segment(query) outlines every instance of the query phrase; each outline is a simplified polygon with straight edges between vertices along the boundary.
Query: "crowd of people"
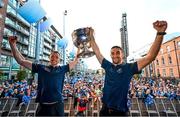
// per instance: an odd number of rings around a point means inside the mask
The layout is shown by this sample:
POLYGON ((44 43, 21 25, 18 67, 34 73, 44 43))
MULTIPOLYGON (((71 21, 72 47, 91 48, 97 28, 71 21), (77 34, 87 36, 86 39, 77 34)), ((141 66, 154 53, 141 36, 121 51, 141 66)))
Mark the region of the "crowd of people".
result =
POLYGON ((13 83, 11 80, 7 80, 7 81, 2 82, 2 84, 0 84, 0 98, 18 98, 18 102, 17 105, 22 104, 27 105, 30 101, 31 99, 36 97, 37 95, 37 84, 34 82, 30 84, 26 81, 28 80, 17 81, 13 81, 13 83))
POLYGON ((180 82, 178 80, 174 79, 170 79, 156 78, 146 79, 148 78, 140 78, 142 79, 138 80, 133 79, 130 86, 131 86, 130 89, 131 92, 130 93, 131 97, 134 97, 145 98, 148 94, 154 96, 152 97, 160 98, 179 99, 180 99, 180 82))
MULTIPOLYGON (((179 80, 175 79, 159 78, 148 78, 142 77, 144 78, 135 79, 135 78, 131 80, 128 96, 129 96, 129 99, 134 98, 143 98, 145 103, 151 103, 151 99, 158 98, 159 98, 180 99, 180 84, 179 80)), ((87 103, 91 101, 95 101, 93 102, 94 104, 98 101, 101 101, 102 95, 103 84, 104 80, 104 76, 95 75, 82 77, 84 76, 78 75, 80 76, 75 76, 68 78, 66 78, 65 83, 63 90, 63 96, 65 100, 69 97, 73 97, 74 99, 74 109, 77 109, 78 103, 82 99, 83 99, 87 100, 86 104, 87 103)), ((17 98, 19 99, 19 103, 27 104, 31 99, 36 97, 37 95, 37 82, 36 84, 34 80, 31 84, 26 81, 28 80, 24 80, 20 81, 13 81, 15 82, 9 81, 5 81, 0 84, 0 98, 17 98)), ((94 105, 92 105, 91 104, 92 109, 94 105)))

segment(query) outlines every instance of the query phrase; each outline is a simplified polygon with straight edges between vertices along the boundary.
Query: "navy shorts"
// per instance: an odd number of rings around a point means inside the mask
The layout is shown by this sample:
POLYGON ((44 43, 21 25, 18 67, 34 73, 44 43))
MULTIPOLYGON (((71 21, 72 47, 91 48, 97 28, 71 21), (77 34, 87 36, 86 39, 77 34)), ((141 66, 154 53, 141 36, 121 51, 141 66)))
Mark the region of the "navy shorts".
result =
POLYGON ((100 112, 100 116, 128 116, 128 112, 124 112, 113 109, 109 108, 104 104, 103 104, 101 109, 100 112))
POLYGON ((54 104, 42 104, 40 103, 36 112, 36 116, 64 116, 64 103, 62 102, 58 102, 54 104))

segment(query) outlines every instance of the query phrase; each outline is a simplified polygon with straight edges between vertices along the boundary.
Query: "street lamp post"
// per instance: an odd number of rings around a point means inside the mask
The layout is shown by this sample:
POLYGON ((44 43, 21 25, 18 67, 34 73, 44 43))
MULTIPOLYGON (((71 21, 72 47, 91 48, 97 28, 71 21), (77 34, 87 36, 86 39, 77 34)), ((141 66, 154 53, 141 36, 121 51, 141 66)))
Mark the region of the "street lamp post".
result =
MULTIPOLYGON (((36 39, 36 45, 35 48, 36 46, 35 51, 35 62, 38 63, 39 63, 40 49, 41 33, 40 35, 40 22, 42 20, 39 20, 38 22, 37 20, 36 29, 37 29, 36 34, 37 32, 36 39)), ((34 75, 35 79, 36 84, 38 81, 38 75, 37 73, 34 75)), ((39 0, 39 2, 40 4, 40 0, 39 0)))
POLYGON ((41 39, 40 30, 40 21, 38 21, 37 24, 37 29, 36 42, 36 46, 35 50, 36 48, 35 53, 35 60, 38 64, 39 61, 40 51, 40 43, 41 39))
MULTIPOLYGON (((63 14, 63 36, 65 40, 65 30, 66 32, 65 27, 66 29, 65 25, 66 26, 65 24, 65 22, 66 24, 65 19, 67 15, 67 10, 65 10, 63 14)), ((66 63, 66 51, 65 53, 66 50, 64 45, 63 50, 63 65, 67 64, 66 63)))

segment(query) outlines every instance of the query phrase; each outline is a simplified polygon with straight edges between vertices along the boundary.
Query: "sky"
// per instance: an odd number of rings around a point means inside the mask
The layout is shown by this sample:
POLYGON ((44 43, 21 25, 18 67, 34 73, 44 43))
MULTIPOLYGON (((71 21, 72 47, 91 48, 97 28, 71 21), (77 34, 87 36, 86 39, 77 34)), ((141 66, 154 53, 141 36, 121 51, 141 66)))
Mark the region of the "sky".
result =
MULTIPOLYGON (((67 49, 70 51, 72 50, 73 46, 71 35, 74 29, 85 27, 92 27, 95 31, 95 39, 98 45, 103 56, 107 59, 111 61, 110 54, 110 48, 115 45, 121 45, 121 39, 120 32, 122 16, 122 12, 127 14, 127 25, 129 46, 129 50, 130 54, 136 51, 141 48, 145 45, 152 43, 155 39, 156 31, 153 27, 152 23, 158 20, 164 20, 168 22, 167 35, 176 32, 180 32, 180 4, 180 0, 41 0, 41 4, 47 13, 47 17, 51 18, 53 22, 53 25, 57 28, 59 32, 63 35, 65 29, 65 38, 68 39, 68 45, 67 49), (67 15, 65 16, 65 20, 63 20, 64 16, 64 10, 67 10, 67 15)), ((88 58, 84 59, 90 69, 97 69, 101 67, 97 60, 95 56, 88 58)))

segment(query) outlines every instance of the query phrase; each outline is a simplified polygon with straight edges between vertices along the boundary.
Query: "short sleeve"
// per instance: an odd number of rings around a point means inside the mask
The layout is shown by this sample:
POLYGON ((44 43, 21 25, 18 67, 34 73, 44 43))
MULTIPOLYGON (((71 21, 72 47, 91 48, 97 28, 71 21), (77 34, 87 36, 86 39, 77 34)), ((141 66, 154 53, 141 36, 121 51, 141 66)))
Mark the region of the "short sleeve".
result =
POLYGON ((32 72, 34 73, 38 73, 38 72, 41 67, 41 65, 36 63, 33 63, 32 66, 32 72))
POLYGON ((62 68, 65 73, 68 72, 69 72, 69 64, 62 66, 62 68))
POLYGON ((102 68, 106 69, 107 67, 112 65, 113 64, 104 58, 101 65, 102 68))
POLYGON ((139 70, 141 71, 138 70, 137 62, 133 62, 135 63, 130 63, 130 68, 133 74, 139 74, 143 71, 139 70))

